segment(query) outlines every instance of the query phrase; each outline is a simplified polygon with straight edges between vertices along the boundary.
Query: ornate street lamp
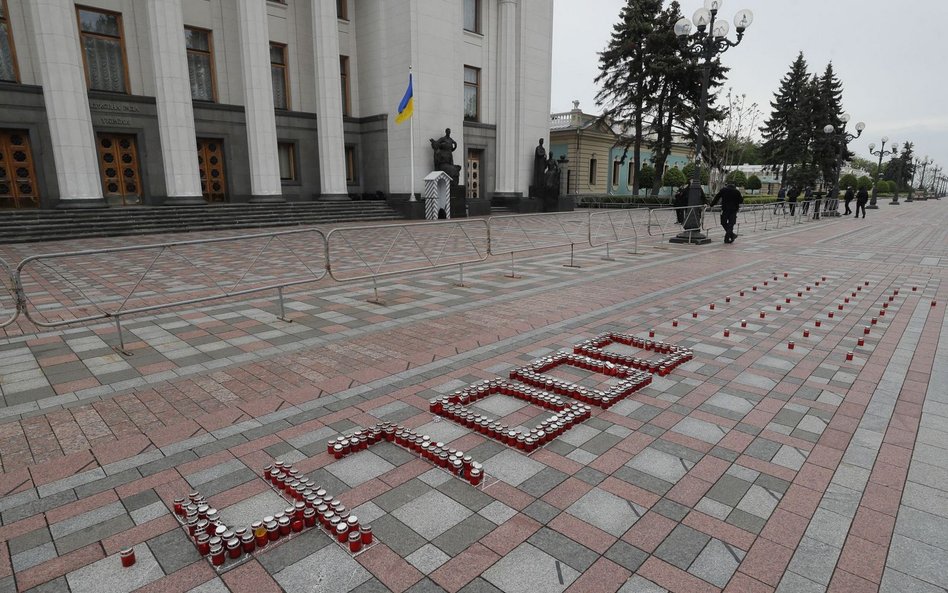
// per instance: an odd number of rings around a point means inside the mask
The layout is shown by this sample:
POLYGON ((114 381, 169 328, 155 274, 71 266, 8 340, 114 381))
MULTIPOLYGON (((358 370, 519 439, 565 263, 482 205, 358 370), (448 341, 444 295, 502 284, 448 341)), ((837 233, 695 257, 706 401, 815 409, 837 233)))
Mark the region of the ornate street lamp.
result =
MULTIPOLYGON (((939 180, 939 175, 943 169, 939 166, 938 166, 933 169, 931 188, 931 192, 932 196, 937 198, 938 194, 936 190, 936 184, 936 180, 939 180)), ((939 190, 941 188, 937 188, 939 190)))
POLYGON ((915 185, 915 180, 918 169, 921 164, 921 162, 918 158, 914 158, 912 165, 912 177, 911 181, 909 185, 908 195, 906 199, 906 203, 910 203, 914 202, 913 198, 915 185))
POLYGON ((878 183, 881 177, 882 169, 881 170, 883 157, 897 154, 897 148, 898 144, 896 141, 892 141, 893 148, 887 151, 885 147, 890 138, 884 136, 879 151, 875 151, 875 143, 870 143, 869 148, 870 154, 879 157, 877 172, 870 203, 867 207, 870 209, 878 209, 877 201, 878 183))
POLYGON ((867 125, 863 122, 858 122, 855 126, 856 134, 848 133, 846 130, 847 125, 851 118, 850 114, 846 113, 841 116, 842 126, 838 131, 832 124, 826 125, 823 130, 825 134, 833 136, 836 141, 837 151, 837 159, 832 190, 829 197, 832 204, 829 208, 829 212, 835 212, 838 217, 839 185, 843 161, 844 147, 852 141, 860 137, 867 125))
POLYGON ((753 22, 753 12, 746 9, 737 12, 733 20, 736 31, 736 42, 726 38, 731 27, 726 20, 718 19, 718 13, 724 0, 706 0, 703 7, 695 12, 692 20, 683 17, 675 24, 674 31, 682 42, 683 52, 697 61, 702 60, 702 84, 695 138, 695 164, 688 195, 688 205, 683 232, 671 239, 672 243, 706 244, 712 241, 700 232, 702 198, 701 177, 702 149, 707 108, 711 69, 716 56, 741 43, 746 30, 753 22))
MULTIPOLYGON (((933 164, 933 162, 927 154, 923 159, 921 163, 922 167, 922 173, 918 188, 924 192, 925 188, 925 184, 927 169, 928 165, 933 164)), ((926 199, 923 196, 922 200, 926 199)))

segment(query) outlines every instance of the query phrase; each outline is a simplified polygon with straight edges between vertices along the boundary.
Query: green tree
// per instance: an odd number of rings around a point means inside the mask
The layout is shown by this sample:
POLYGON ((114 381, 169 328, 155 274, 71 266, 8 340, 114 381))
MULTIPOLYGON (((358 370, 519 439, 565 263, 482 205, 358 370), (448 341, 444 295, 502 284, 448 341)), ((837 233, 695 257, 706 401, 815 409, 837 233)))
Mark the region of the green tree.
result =
POLYGON ((834 71, 832 63, 829 63, 824 72, 815 85, 815 100, 813 104, 811 146, 812 160, 824 180, 834 180, 838 155, 841 150, 844 161, 850 156, 846 143, 836 134, 827 135, 822 130, 827 125, 831 125, 838 130, 843 128, 842 85, 834 71))
MULTIPOLYGON (((682 171, 688 180, 691 180, 694 174, 695 165, 694 162, 690 162, 685 165, 682 171)), ((701 169, 701 176, 700 181, 702 185, 708 185, 710 182, 710 173, 709 168, 705 167, 701 169)))
POLYGON ((686 184, 688 180, 682 170, 676 166, 667 170, 664 175, 662 180, 664 187, 679 187, 686 184))
POLYGON ((763 163, 780 170, 780 179, 785 180, 789 165, 803 162, 811 127, 809 114, 805 108, 811 83, 804 54, 800 52, 787 74, 783 78, 771 104, 771 114, 760 130, 764 141, 760 150, 763 163))
POLYGON ((857 188, 860 189, 870 190, 872 187, 872 179, 867 176, 860 176, 857 182, 857 188))
MULTIPOLYGON (((600 53, 599 67, 601 71, 594 81, 601 86, 596 96, 597 104, 605 107, 603 116, 614 122, 631 124, 632 165, 636 171, 641 169, 641 151, 646 103, 652 92, 652 84, 647 75, 647 66, 650 61, 646 45, 648 38, 656 31, 658 15, 662 8, 662 0, 626 0, 626 5, 621 9, 618 22, 614 25, 610 41, 606 49, 600 53)), ((642 180, 637 176, 633 181, 632 193, 637 195, 642 180)))
POLYGON ((747 176, 743 171, 737 170, 729 172, 725 179, 726 183, 732 183, 738 187, 745 187, 747 182, 747 176))
MULTIPOLYGON (((640 187, 651 187, 653 184, 656 176, 656 172, 654 167, 648 163, 644 163, 639 170, 639 174, 636 176, 640 183, 640 187)), ((633 195, 638 195, 637 193, 633 195)))
POLYGON ((877 162, 857 156, 852 156, 847 160, 853 168, 864 171, 871 177, 875 177, 878 167, 877 162))
POLYGON ((850 173, 841 177, 840 182, 840 188, 845 191, 846 188, 856 188, 858 184, 858 180, 856 176, 850 173))
POLYGON ((751 190, 760 190, 762 187, 762 182, 760 178, 756 175, 751 175, 747 180, 745 185, 746 189, 751 190))

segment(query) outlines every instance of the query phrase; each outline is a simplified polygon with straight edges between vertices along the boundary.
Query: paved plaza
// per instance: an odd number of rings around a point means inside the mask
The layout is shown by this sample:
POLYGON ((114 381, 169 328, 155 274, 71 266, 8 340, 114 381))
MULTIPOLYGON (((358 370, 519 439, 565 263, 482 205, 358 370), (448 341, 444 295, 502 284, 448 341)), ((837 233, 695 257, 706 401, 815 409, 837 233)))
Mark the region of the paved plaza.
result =
MULTIPOLYGON (((948 382, 948 352, 948 207, 929 200, 871 211, 869 219, 838 218, 758 232, 743 230, 735 245, 681 246, 652 241, 631 254, 627 245, 576 251, 572 268, 567 248, 518 255, 513 279, 509 257, 464 266, 462 287, 457 267, 380 279, 377 305, 372 283, 323 280, 286 292, 286 322, 272 292, 123 319, 127 356, 118 353, 116 325, 101 321, 43 330, 21 316, 0 341, 0 592, 155 593, 598 592, 610 593, 825 592, 944 593, 948 588, 948 382), (593 405, 591 416, 529 454, 429 411, 430 402, 580 344, 609 333, 629 334, 692 351, 695 357, 606 409, 593 405), (230 525, 246 526, 287 506, 262 475, 276 461, 291 464, 373 528, 375 544, 354 555, 317 526, 276 542, 222 572, 200 555, 173 512, 173 499, 199 491, 230 525), (337 460, 326 443, 382 423, 399 425, 470 456, 484 466, 485 480, 476 486, 387 439, 337 460), (123 569, 118 552, 133 547, 137 562, 123 569)), ((497 393, 470 404, 470 409, 513 427, 535 427, 553 413, 537 404, 497 393)), ((1 247, 0 256, 11 264, 36 253, 127 244, 125 238, 1 247)), ((90 289, 75 278, 70 286, 37 283, 35 307, 52 315, 90 289)), ((617 377, 571 366, 549 370, 549 377, 604 391, 617 385, 617 377)), ((83 277, 106 287, 130 282, 121 264, 82 258, 83 277)), ((657 352, 612 342, 605 353, 656 360, 657 352)), ((223 269, 245 253, 216 254, 223 269)), ((184 277, 179 293, 189 294, 198 280, 184 277)), ((313 247, 302 240, 291 253, 313 247)), ((289 257, 272 265, 293 268, 289 257)))

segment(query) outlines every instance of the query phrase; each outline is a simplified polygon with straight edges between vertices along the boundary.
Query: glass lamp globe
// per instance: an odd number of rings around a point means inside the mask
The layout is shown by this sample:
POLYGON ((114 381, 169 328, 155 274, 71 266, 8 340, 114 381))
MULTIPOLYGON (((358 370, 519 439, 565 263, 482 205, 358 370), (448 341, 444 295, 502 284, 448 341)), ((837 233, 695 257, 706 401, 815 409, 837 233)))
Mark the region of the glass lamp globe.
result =
POLYGON ((711 18, 711 13, 708 9, 702 8, 697 10, 694 14, 692 19, 694 24, 699 30, 703 30, 710 24, 711 18))
POLYGON ((705 0, 704 6, 707 10, 712 11, 719 11, 723 4, 723 0, 705 0))
POLYGON ((737 13, 734 18, 734 24, 738 32, 742 32, 748 28, 753 23, 754 17, 753 12, 747 8, 737 13))
POLYGON ((843 123, 847 123, 849 122, 851 118, 850 114, 846 113, 844 113, 840 118, 840 119, 843 123))
POLYGON ((720 20, 715 23, 713 32, 713 36, 717 38, 722 38, 726 37, 729 32, 729 23, 724 20, 720 20))
POLYGON ((892 149, 895 150, 898 146, 898 141, 894 140, 892 140, 890 144, 891 144, 892 149))
POLYGON ((889 138, 886 136, 885 135, 882 139, 883 146, 884 144, 889 142, 889 138))
POLYGON ((690 35, 692 30, 692 24, 690 20, 683 16, 676 24, 674 28, 676 35, 684 37, 690 35))
POLYGON ((876 145, 874 143, 870 143, 869 146, 870 151, 873 151, 875 149, 876 145))
POLYGON ((863 122, 858 122, 855 127, 857 131, 857 132, 862 133, 866 127, 866 124, 863 122))
POLYGON ((831 134, 835 132, 835 130, 834 126, 827 124, 823 129, 824 133, 829 134, 831 134))

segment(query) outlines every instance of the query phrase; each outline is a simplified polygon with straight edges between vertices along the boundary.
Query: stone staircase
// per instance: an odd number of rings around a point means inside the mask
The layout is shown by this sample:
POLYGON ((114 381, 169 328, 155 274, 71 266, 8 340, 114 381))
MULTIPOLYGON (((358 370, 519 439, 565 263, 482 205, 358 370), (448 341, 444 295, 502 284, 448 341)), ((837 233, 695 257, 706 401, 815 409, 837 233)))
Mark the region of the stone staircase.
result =
POLYGON ((183 207, 162 206, 154 207, 132 207, 86 210, 0 210, 0 244, 102 237, 278 227, 323 225, 331 223, 397 220, 400 215, 383 201, 353 201, 349 202, 317 202, 274 204, 230 204, 183 207))

